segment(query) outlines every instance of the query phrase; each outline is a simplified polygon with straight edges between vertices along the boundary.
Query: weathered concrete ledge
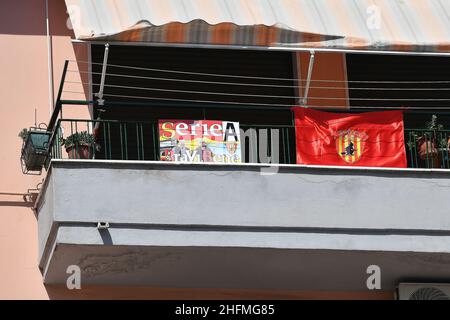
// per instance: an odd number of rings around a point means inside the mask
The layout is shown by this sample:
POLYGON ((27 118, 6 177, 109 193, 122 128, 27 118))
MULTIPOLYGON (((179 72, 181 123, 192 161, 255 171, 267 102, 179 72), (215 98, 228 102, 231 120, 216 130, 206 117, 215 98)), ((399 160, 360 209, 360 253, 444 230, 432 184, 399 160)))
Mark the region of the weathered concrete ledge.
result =
MULTIPOLYGON (((54 160, 36 206, 39 222, 40 264, 48 283, 59 283, 64 276, 64 266, 68 263, 82 263, 88 258, 99 264, 86 266, 93 284, 114 284, 140 283, 138 275, 147 271, 122 270, 128 264, 122 263, 119 271, 104 265, 133 251, 130 259, 139 259, 139 251, 150 261, 175 251, 184 263, 195 264, 197 254, 189 255, 193 248, 215 255, 225 251, 234 264, 248 263, 245 256, 255 251, 255 259, 260 265, 272 257, 279 259, 280 267, 293 277, 297 268, 290 261, 307 257, 311 252, 322 253, 331 261, 332 257, 349 256, 352 265, 362 267, 372 259, 387 260, 380 253, 389 253, 392 258, 385 266, 395 271, 390 278, 400 278, 405 258, 412 253, 422 262, 423 274, 418 269, 409 274, 411 278, 450 277, 447 266, 450 259, 450 171, 434 169, 349 168, 290 165, 277 165, 273 170, 260 170, 266 166, 255 164, 230 165, 216 164, 185 164, 161 162, 83 160, 54 160), (96 230, 96 222, 110 222, 110 228, 106 231, 96 230), (107 268, 107 276, 95 277, 93 270, 107 268), (112 275, 120 274, 120 281, 112 275)), ((321 258, 314 262, 307 262, 313 273, 321 258)), ((152 278, 147 284, 161 285, 161 279, 152 278)), ((161 267, 161 278, 168 276, 161 267)), ((271 287, 277 282, 268 282, 266 287, 271 287)), ((273 266, 263 275, 270 277, 270 271, 273 266)))

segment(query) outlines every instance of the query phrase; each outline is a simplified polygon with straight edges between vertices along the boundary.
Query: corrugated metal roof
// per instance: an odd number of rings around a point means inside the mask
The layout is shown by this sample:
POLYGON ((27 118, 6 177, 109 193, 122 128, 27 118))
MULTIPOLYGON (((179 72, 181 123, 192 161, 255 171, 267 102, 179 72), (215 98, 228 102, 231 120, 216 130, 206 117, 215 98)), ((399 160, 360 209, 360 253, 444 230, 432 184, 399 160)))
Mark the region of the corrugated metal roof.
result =
POLYGON ((77 39, 103 39, 125 41, 143 41, 179 43, 228 44, 262 45, 267 46, 283 45, 307 47, 352 48, 387 50, 450 51, 450 1, 446 0, 66 0, 67 5, 77 39))

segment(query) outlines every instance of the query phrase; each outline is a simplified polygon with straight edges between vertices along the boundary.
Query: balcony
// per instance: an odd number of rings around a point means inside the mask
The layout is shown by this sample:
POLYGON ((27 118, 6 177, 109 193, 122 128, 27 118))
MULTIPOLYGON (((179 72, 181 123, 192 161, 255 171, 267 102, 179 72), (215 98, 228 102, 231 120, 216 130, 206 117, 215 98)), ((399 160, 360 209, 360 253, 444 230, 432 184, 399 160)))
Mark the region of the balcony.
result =
POLYGON ((65 284, 67 266, 74 265, 81 267, 83 285, 143 285, 157 287, 205 287, 295 290, 366 290, 367 266, 375 264, 383 269, 382 290, 392 291, 396 282, 410 280, 437 281, 450 278, 450 218, 448 214, 450 179, 448 145, 426 143, 421 150, 417 141, 419 136, 428 141, 448 141, 449 131, 405 130, 409 169, 327 167, 295 165, 295 149, 292 126, 241 125, 242 134, 248 138, 246 161, 256 162, 237 164, 178 163, 159 161, 157 124, 153 122, 59 119, 55 126, 50 140, 51 160, 48 164, 48 174, 36 206, 38 216, 40 265, 46 284, 65 284), (88 159, 72 159, 60 142, 75 132, 98 132, 98 146, 85 154, 88 159), (270 155, 277 137, 279 141, 277 163, 261 164, 259 139, 271 139, 266 155, 270 155), (108 229, 96 228, 99 222, 109 223, 108 229), (256 129, 265 129, 266 135, 256 129))
POLYGON ((117 45, 108 55, 106 46, 92 45, 91 62, 78 61, 87 70, 79 72, 86 80, 65 79, 66 72, 78 72, 66 63, 55 110, 49 125, 51 136, 48 143, 47 176, 36 204, 38 218, 40 265, 46 284, 65 284, 69 265, 78 265, 82 271, 82 285, 114 285, 164 287, 347 291, 366 291, 367 267, 375 264, 382 269, 382 290, 392 292, 398 282, 441 282, 450 278, 450 224, 448 191, 450 186, 449 131, 442 128, 423 129, 432 114, 439 114, 446 128, 450 128, 450 116, 443 111, 450 100, 445 61, 413 57, 376 56, 375 63, 364 56, 333 57, 332 63, 316 53, 316 69, 327 75, 318 80, 312 76, 313 58, 287 52, 269 52, 164 48, 117 45), (309 86, 311 90, 308 106, 354 112, 405 109, 405 146, 408 168, 342 167, 297 165, 295 135, 291 107, 306 99, 309 86), (243 163, 192 163, 161 161, 158 119, 223 119, 239 122, 243 163), (63 118, 62 105, 89 105, 91 120, 63 118), (89 101, 70 99, 85 85, 89 87, 89 101), (336 67, 336 75, 328 74, 330 64, 336 67), (88 143, 73 143, 75 138, 88 143), (64 91, 69 98, 61 99, 64 91))

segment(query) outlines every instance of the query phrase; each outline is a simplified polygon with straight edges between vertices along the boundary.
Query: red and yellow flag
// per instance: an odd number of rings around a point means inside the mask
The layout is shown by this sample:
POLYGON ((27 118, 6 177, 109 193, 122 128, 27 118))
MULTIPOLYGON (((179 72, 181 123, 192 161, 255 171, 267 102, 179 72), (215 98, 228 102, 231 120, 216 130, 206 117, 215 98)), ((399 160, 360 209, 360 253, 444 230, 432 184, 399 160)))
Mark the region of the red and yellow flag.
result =
POLYGON ((407 162, 404 141, 403 111, 388 111, 361 113, 357 114, 324 112, 300 107, 293 108, 295 119, 297 158, 297 164, 357 166, 390 167, 407 167, 407 162))

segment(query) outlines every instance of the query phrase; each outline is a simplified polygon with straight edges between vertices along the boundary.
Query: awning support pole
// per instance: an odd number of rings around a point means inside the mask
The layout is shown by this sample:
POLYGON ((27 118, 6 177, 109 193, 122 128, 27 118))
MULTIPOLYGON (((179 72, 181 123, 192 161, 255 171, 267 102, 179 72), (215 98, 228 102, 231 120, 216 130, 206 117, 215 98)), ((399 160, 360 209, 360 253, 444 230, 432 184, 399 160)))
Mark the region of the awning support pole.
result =
POLYGON ((305 108, 307 105, 307 101, 310 85, 312 74, 314 63, 315 54, 314 50, 311 50, 310 53, 310 58, 307 77, 305 88, 302 103, 305 108))
POLYGON ((102 106, 103 104, 104 106, 104 101, 103 96, 105 79, 106 75, 107 63, 108 59, 109 47, 109 43, 105 44, 105 49, 103 62, 101 78, 100 86, 99 91, 96 95, 98 98, 97 103, 102 106))

